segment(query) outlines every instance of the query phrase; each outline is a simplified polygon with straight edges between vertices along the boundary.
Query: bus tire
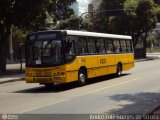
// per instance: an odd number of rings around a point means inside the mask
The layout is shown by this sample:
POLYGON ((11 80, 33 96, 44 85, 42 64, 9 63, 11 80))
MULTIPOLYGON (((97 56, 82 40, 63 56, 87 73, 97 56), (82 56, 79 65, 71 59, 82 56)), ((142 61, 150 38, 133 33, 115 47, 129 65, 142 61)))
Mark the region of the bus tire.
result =
POLYGON ((119 62, 117 65, 117 67, 116 76, 119 77, 122 75, 122 66, 119 62))
POLYGON ((48 83, 44 84, 46 88, 48 88, 49 89, 54 87, 54 84, 52 83, 48 83))
POLYGON ((86 84, 87 76, 87 74, 85 70, 84 69, 80 69, 78 72, 78 86, 82 86, 86 84))

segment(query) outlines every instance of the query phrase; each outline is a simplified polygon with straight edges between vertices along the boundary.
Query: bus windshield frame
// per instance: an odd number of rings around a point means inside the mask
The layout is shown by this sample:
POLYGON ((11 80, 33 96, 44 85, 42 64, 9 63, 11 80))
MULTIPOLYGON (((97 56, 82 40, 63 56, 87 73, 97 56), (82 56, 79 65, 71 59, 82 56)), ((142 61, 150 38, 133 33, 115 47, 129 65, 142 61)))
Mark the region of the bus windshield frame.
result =
POLYGON ((26 67, 51 67, 61 65, 65 63, 64 59, 63 38, 62 32, 56 32, 51 31, 53 32, 39 32, 30 34, 27 36, 26 45, 26 67))

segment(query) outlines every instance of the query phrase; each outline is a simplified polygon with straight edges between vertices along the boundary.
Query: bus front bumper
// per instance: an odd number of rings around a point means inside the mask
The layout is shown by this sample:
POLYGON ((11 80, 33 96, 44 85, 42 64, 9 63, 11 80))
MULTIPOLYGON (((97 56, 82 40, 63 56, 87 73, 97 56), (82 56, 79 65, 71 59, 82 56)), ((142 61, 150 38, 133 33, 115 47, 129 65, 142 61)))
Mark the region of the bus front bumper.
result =
POLYGON ((49 83, 66 83, 66 80, 64 76, 48 77, 34 77, 26 76, 26 83, 38 83, 42 84, 49 83))

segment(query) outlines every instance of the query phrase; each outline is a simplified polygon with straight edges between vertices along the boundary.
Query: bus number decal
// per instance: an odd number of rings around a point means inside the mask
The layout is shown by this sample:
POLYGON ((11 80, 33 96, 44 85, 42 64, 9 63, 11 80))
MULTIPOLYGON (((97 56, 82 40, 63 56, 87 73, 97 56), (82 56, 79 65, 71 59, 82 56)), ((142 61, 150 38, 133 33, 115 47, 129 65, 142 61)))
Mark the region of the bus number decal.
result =
POLYGON ((100 64, 106 64, 106 59, 100 59, 100 64))
POLYGON ((86 59, 82 59, 84 58, 80 59, 79 58, 79 63, 83 63, 86 62, 86 59))

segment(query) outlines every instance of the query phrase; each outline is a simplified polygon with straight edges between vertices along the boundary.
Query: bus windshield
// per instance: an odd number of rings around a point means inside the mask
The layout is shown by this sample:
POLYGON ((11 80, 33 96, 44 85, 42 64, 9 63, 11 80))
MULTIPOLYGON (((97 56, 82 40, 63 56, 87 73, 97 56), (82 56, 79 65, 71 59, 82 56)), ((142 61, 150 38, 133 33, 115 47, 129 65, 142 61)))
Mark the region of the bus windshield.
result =
POLYGON ((27 39, 26 50, 26 56, 27 58, 26 65, 31 66, 51 66, 63 64, 64 62, 62 51, 62 42, 60 38, 61 37, 57 37, 57 34, 42 34, 35 36, 33 35, 29 36, 28 41, 27 39))

